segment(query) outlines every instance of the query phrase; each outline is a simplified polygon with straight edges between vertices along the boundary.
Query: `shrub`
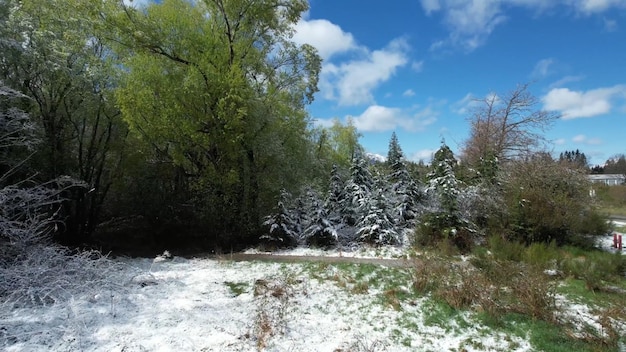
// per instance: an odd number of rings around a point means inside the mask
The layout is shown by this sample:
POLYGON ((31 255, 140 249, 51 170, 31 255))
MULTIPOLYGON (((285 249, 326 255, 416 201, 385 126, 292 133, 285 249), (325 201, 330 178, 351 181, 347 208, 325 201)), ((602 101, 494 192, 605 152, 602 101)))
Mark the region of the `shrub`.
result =
POLYGON ((558 245, 571 244, 583 244, 583 236, 605 234, 608 228, 604 220, 591 205, 589 194, 590 184, 582 170, 572 169, 566 164, 556 162, 547 154, 537 154, 525 160, 514 162, 508 165, 504 176, 504 196, 509 215, 509 229, 514 238, 527 244, 538 242, 550 243, 555 240, 558 245))

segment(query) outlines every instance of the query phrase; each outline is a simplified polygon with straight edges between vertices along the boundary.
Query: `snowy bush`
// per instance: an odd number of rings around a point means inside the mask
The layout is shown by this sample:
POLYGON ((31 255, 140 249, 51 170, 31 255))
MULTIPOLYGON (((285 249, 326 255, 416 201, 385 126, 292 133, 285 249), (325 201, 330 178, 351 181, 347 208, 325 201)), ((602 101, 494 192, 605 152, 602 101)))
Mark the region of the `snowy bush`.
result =
MULTIPOLYGON (((60 222, 57 215, 62 200, 59 194, 69 187, 84 187, 83 183, 64 177, 36 186, 30 186, 31 180, 21 180, 14 184, 9 181, 22 164, 24 160, 14 160, 5 156, 0 162, 8 171, 0 177, 0 305, 20 306, 50 304, 70 299, 74 295, 82 293, 87 289, 100 290, 108 285, 107 274, 114 268, 111 263, 96 252, 75 252, 51 243, 50 236, 57 228, 60 222)), ((12 108, 0 112, 0 155, 17 155, 16 151, 30 148, 35 142, 32 124, 27 114, 12 108)), ((24 96, 7 88, 0 83, 0 98, 16 98, 24 96)))

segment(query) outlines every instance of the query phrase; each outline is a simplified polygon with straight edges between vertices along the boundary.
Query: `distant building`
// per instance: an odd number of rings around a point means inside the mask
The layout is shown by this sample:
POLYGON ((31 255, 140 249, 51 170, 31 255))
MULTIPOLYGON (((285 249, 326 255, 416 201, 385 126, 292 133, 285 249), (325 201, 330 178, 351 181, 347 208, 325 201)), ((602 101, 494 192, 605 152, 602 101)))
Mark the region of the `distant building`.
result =
POLYGON ((623 174, 590 174, 592 175, 587 175, 588 179, 593 183, 602 183, 610 186, 619 185, 626 183, 626 176, 623 174))

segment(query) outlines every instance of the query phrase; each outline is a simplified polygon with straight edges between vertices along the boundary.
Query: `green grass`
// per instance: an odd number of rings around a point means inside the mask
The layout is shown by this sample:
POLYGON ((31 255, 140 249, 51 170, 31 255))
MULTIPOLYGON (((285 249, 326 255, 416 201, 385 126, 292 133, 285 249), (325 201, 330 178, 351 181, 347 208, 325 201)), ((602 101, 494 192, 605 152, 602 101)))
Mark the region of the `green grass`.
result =
POLYGON ((612 227, 614 231, 620 232, 622 233, 626 233, 626 226, 619 226, 613 225, 612 227))
MULTIPOLYGON (((563 281, 557 288, 557 292, 567 297, 570 301, 587 305, 591 307, 604 308, 608 308, 614 306, 626 306, 626 294, 617 292, 597 291, 590 290, 586 287, 586 283, 582 280, 570 278, 563 281)), ((626 291, 626 280, 615 283, 614 287, 626 291)))
POLYGON ((244 293, 248 292, 248 291, 250 287, 248 283, 240 282, 235 282, 225 281, 224 283, 230 290, 230 291, 234 296, 238 296, 244 293))

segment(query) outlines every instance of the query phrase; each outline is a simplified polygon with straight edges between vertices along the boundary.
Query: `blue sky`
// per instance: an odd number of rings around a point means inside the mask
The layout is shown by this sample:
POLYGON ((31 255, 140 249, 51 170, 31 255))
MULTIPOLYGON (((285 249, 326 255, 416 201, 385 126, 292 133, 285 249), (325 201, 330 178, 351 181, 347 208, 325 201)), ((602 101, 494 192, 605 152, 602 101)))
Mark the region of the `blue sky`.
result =
POLYGON ((595 164, 600 164, 613 155, 626 151, 626 0, 421 0, 403 1, 343 0, 339 1, 311 0, 309 11, 296 27, 295 41, 315 45, 324 59, 319 92, 309 110, 318 124, 329 124, 332 118, 352 119, 363 136, 361 142, 369 152, 386 155, 390 134, 395 131, 408 159, 428 161, 443 139, 456 152, 468 135, 467 111, 475 98, 482 98, 491 93, 506 93, 522 83, 533 82, 530 89, 540 102, 537 108, 559 112, 563 116, 547 131, 548 149, 557 155, 561 151, 579 149, 595 164))

